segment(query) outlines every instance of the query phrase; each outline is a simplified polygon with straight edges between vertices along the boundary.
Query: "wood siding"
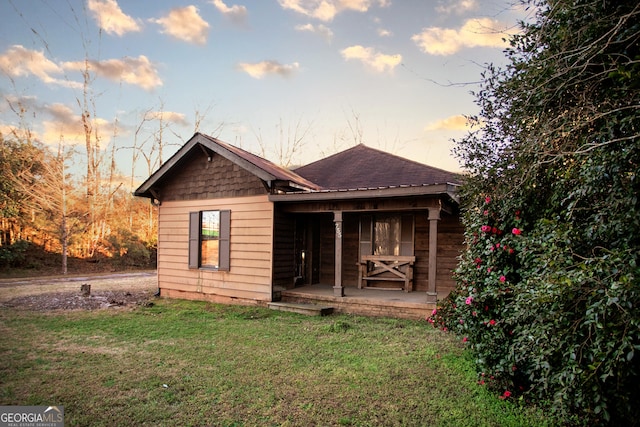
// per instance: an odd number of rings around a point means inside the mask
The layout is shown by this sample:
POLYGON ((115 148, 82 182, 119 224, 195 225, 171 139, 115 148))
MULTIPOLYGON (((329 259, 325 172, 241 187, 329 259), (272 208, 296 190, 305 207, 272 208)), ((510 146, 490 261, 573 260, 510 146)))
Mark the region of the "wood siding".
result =
POLYGON ((343 229, 343 260, 342 264, 343 286, 350 286, 357 287, 359 264, 359 214, 344 214, 343 229))
MULTIPOLYGON (((441 218, 438 222, 437 267, 436 276, 438 299, 446 297, 455 287, 455 281, 452 276, 457 264, 459 255, 463 248, 463 227, 458 217, 441 211, 441 218)), ((416 214, 415 221, 415 249, 416 263, 414 269, 414 291, 421 291, 426 292, 428 288, 429 256, 429 229, 428 212, 422 214, 416 214)))
POLYGON ((437 253, 438 257, 437 264, 437 287, 438 299, 445 298, 451 291, 455 289, 456 285, 453 275, 458 263, 458 258, 464 248, 464 228, 458 216, 455 216, 442 213, 441 219, 438 223, 438 244, 437 253))
POLYGON ((271 249, 273 240, 272 229, 274 220, 273 205, 265 195, 261 196, 205 200, 175 201, 164 201, 159 209, 158 240, 158 284, 163 296, 163 290, 173 290, 164 294, 174 294, 181 291, 183 298, 214 300, 219 297, 236 298, 250 300, 271 301, 272 264, 271 249), (188 260, 189 212, 204 210, 227 210, 231 210, 230 256, 230 271, 214 271, 203 269, 188 269, 188 260))
MULTIPOLYGON (((357 287, 358 274, 359 234, 359 214, 344 213, 343 218, 342 230, 343 236, 342 243, 342 285, 345 286, 357 287)), ((321 224, 320 233, 321 245, 320 250, 321 254, 320 267, 320 283, 335 285, 335 226, 333 220, 333 213, 321 216, 321 224)))
POLYGON ((286 213, 279 210, 275 212, 274 226, 275 232, 273 246, 273 284, 288 289, 294 286, 294 281, 296 265, 295 260, 295 217, 291 214, 286 213))

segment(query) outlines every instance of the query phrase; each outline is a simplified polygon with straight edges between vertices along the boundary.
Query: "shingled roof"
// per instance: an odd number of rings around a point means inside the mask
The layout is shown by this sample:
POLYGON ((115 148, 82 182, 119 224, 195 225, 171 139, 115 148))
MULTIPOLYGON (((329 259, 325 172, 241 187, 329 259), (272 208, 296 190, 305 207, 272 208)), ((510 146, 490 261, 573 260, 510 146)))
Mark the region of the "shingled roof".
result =
POLYGON ((318 185, 324 190, 342 190, 361 189, 384 188, 406 186, 420 186, 438 184, 458 184, 460 180, 457 174, 426 165, 359 144, 351 148, 323 159, 293 170, 296 174, 318 185))

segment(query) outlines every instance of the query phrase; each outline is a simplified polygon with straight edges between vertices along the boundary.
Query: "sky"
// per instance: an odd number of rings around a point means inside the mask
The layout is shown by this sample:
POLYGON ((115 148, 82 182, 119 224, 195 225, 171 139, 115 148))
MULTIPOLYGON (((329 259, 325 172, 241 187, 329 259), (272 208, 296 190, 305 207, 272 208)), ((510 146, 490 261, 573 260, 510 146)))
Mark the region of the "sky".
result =
POLYGON ((471 92, 476 90, 486 63, 504 64, 505 37, 518 30, 517 21, 526 18, 527 12, 502 0, 67 0, 0 0, 0 132, 5 136, 28 129, 37 140, 55 146, 61 142, 81 152, 84 146, 82 106, 86 104, 103 150, 115 153, 124 176, 134 163, 136 181, 143 181, 158 164, 158 152, 152 141, 163 140, 163 162, 198 130, 278 163, 306 164, 360 143, 445 170, 462 171, 452 152, 453 140, 469 132, 464 116, 479 112, 471 92), (144 147, 135 159, 133 144, 144 147))

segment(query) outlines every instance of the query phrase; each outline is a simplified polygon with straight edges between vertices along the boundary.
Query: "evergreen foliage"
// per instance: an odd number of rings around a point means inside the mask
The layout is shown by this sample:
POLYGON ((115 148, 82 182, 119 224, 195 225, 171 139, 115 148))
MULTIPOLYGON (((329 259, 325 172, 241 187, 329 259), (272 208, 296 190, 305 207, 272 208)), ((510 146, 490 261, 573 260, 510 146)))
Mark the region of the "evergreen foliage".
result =
POLYGON ((640 423, 640 310, 640 190, 640 3, 634 0, 532 0, 524 3, 537 12, 535 22, 522 24, 523 31, 512 39, 507 53, 510 64, 503 69, 488 67, 481 90, 475 94, 482 112, 471 119, 480 127, 457 143, 456 152, 469 173, 463 189, 467 246, 456 273, 458 287, 429 320, 437 326, 456 331, 475 353, 482 383, 489 384, 507 398, 521 397, 550 407, 568 423, 634 425, 640 423))

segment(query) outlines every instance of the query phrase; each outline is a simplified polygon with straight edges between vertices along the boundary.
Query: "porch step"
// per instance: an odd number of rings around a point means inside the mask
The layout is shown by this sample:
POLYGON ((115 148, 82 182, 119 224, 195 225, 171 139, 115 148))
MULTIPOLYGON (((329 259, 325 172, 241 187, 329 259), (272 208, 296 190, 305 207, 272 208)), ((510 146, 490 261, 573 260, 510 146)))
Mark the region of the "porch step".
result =
POLYGON ((268 307, 273 310, 292 312, 300 314, 308 315, 323 316, 328 315, 333 313, 333 307, 323 306, 318 305, 314 304, 294 303, 284 302, 268 302, 268 307))

